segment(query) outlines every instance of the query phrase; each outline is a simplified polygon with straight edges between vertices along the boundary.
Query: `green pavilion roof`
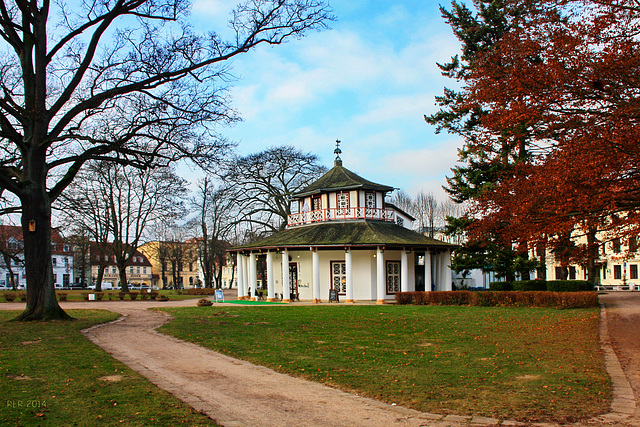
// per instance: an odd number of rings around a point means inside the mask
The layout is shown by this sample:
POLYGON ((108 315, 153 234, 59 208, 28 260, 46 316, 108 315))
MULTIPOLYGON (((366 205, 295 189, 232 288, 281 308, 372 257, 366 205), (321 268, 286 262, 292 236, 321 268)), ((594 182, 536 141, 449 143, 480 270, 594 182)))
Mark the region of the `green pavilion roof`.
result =
POLYGON ((373 247, 377 246, 398 247, 404 247, 417 249, 438 248, 453 248, 457 246, 443 242, 423 235, 398 225, 392 222, 374 221, 350 221, 340 222, 333 221, 325 223, 292 227, 276 233, 264 239, 237 247, 231 250, 238 251, 245 249, 292 248, 318 247, 363 246, 373 247))
POLYGON ((293 195, 295 197, 300 197, 323 192, 340 190, 363 189, 375 190, 388 192, 393 190, 393 187, 383 185, 374 183, 363 178, 352 172, 340 165, 336 165, 324 175, 316 181, 305 188, 298 193, 293 195))

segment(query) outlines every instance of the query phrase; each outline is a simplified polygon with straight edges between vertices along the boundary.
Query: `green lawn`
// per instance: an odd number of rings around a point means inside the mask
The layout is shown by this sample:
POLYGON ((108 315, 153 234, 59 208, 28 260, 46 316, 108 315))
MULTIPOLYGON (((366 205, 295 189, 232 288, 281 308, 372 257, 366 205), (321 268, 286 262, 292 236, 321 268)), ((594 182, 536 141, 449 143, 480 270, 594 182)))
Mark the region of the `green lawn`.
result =
POLYGON ((224 353, 270 367, 280 372, 302 377, 385 401, 432 413, 465 415, 473 414, 514 420, 568 422, 606 412, 611 394, 610 385, 598 343, 598 309, 563 310, 536 308, 405 306, 296 306, 162 308, 174 317, 174 321, 162 327, 161 331, 224 353))
POLYGON ((0 311, 0 368, 2 372, 0 379, 0 394, 2 398, 0 414, 0 425, 11 426, 78 426, 111 425, 141 426, 156 425, 217 425, 203 414, 193 412, 191 408, 164 391, 158 388, 90 342, 79 331, 96 323, 113 320, 119 316, 115 313, 97 310, 68 310, 69 314, 78 320, 70 322, 51 322, 46 324, 35 322, 21 323, 5 322, 16 316, 19 312, 0 311))

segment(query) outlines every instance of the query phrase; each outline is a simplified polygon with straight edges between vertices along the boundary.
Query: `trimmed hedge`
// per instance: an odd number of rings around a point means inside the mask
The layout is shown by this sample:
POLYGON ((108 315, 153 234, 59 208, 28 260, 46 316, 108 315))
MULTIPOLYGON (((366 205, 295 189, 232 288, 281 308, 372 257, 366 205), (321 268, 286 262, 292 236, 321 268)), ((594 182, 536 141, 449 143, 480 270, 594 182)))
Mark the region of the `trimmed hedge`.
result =
POLYGON ((422 305, 457 305, 480 306, 500 306, 533 307, 580 308, 596 307, 598 303, 596 292, 560 292, 538 291, 486 291, 482 292, 460 291, 434 291, 430 292, 399 292, 395 294, 397 304, 405 305, 409 304, 422 305))
POLYGON ((191 288, 187 289, 184 289, 176 290, 177 295, 203 295, 207 296, 211 295, 215 295, 215 289, 213 288, 191 288))
POLYGON ((594 290, 594 285, 590 282, 582 280, 555 280, 551 281, 539 280, 522 280, 524 281, 502 282, 490 282, 490 291, 540 291, 563 292, 586 292, 594 290))
POLYGON ((492 291, 510 291, 514 290, 514 288, 512 282, 504 281, 499 281, 495 282, 490 282, 489 285, 489 289, 492 291))
POLYGON ((544 291, 548 290, 547 287, 547 282, 543 280, 525 280, 519 281, 512 282, 513 290, 518 291, 544 291))
POLYGON ((547 290, 555 292, 575 292, 594 291, 594 284, 590 282, 582 280, 556 280, 552 281, 547 281, 547 290))

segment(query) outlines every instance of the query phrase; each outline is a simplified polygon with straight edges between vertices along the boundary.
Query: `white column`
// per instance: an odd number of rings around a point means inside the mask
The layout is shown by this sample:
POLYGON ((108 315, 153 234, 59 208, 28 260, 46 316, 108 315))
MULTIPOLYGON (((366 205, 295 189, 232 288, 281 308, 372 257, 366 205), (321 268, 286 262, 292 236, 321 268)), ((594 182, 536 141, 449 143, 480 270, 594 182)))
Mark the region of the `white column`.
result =
POLYGON ((401 291, 406 293, 409 289, 409 285, 408 262, 408 255, 406 250, 402 250, 401 253, 401 291))
POLYGON ((249 275, 248 268, 249 260, 247 256, 243 256, 242 258, 243 280, 243 291, 244 299, 248 299, 250 296, 248 291, 249 285, 249 275))
POLYGON ((446 270, 445 261, 445 252, 443 252, 438 255, 439 261, 438 265, 439 269, 439 275, 438 279, 439 283, 439 288, 442 292, 447 290, 446 285, 445 268, 446 270))
POLYGON ((346 294, 345 303, 354 303, 353 294, 353 283, 352 260, 352 254, 350 249, 346 249, 345 254, 346 278, 346 294))
POLYGON ((425 250, 424 261, 424 269, 425 269, 424 273, 425 291, 429 292, 430 291, 432 290, 431 285, 432 287, 431 265, 431 254, 429 250, 425 250))
POLYGON ((239 300, 243 299, 244 295, 244 283, 243 260, 244 256, 242 256, 238 251, 237 255, 237 259, 236 263, 237 267, 238 285, 237 290, 237 299, 239 300))
POLYGON ((312 253, 312 275, 313 297, 313 303, 317 303, 321 302, 320 293, 320 282, 319 259, 319 253, 315 248, 312 253))
POLYGON ((267 302, 271 302, 275 301, 275 284, 273 264, 273 252, 269 251, 266 256, 267 270, 267 302))
POLYGON ((282 253, 282 263, 281 261, 282 269, 283 293, 283 302, 291 302, 290 297, 291 291, 290 287, 289 266, 289 257, 288 252, 285 248, 282 253))
POLYGON ((386 283, 385 272, 384 251, 378 246, 376 255, 377 261, 376 263, 377 267, 377 304, 384 304, 386 296, 386 283))
POLYGON ((249 261, 248 270, 250 291, 249 298, 252 299, 256 295, 257 283, 256 260, 255 253, 251 252, 249 257, 249 261))
POLYGON ((445 290, 450 291, 452 290, 452 274, 450 264, 451 266, 451 250, 447 250, 444 255, 444 263, 443 261, 444 266, 445 288, 445 290))

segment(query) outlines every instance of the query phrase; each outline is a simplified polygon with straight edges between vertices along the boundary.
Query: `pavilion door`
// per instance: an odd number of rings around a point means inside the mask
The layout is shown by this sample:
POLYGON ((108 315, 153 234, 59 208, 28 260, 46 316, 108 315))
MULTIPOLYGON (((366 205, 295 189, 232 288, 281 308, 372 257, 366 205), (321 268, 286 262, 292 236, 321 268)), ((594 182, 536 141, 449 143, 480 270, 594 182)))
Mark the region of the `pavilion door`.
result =
POLYGON ((346 261, 331 261, 331 288, 338 290, 338 294, 346 294, 346 261))
POLYGON ((396 292, 400 292, 401 288, 401 272, 400 274, 401 266, 401 262, 397 261, 386 261, 386 283, 387 285, 386 290, 387 294, 395 294, 396 292))
POLYGON ((291 293, 296 295, 299 293, 298 288, 298 264, 294 262, 290 263, 289 264, 289 281, 290 291, 291 293))

